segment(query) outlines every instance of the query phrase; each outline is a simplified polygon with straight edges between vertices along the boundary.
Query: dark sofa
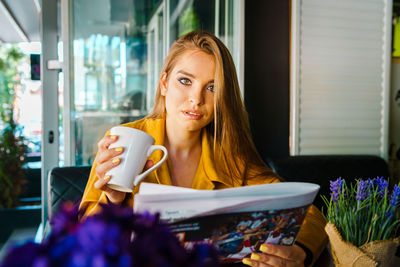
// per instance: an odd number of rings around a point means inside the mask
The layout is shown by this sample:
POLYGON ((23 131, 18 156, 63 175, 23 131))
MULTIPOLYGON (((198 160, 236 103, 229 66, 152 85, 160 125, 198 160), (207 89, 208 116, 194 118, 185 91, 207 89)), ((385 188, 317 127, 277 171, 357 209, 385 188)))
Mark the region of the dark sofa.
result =
POLYGON ((48 197, 48 206, 49 218, 57 211, 60 204, 67 200, 72 201, 75 203, 79 202, 82 196, 91 170, 91 166, 74 166, 72 167, 57 167, 52 169, 49 174, 49 190, 50 194, 48 197))
MULTIPOLYGON (((383 159, 377 156, 357 155, 315 155, 311 156, 293 156, 274 158, 266 158, 265 161, 273 171, 279 175, 286 181, 297 181, 314 183, 319 184, 321 188, 319 193, 329 198, 329 180, 335 180, 340 177, 349 181, 361 178, 389 177, 388 165, 383 159)), ((79 199, 82 195, 90 172, 90 166, 75 166, 71 167, 54 168, 49 174, 50 184, 49 210, 55 211, 60 203, 65 200, 79 201, 79 199)), ((318 195, 313 203, 319 208, 323 207, 323 201, 318 195)))

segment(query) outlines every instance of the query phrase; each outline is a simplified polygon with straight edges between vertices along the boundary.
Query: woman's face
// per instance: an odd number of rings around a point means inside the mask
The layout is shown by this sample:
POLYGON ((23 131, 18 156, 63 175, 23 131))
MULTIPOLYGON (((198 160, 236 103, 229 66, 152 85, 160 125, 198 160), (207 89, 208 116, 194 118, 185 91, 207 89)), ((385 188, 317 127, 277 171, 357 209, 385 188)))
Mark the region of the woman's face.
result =
POLYGON ((173 69, 168 74, 164 73, 161 77, 161 93, 165 98, 165 102, 167 117, 167 123, 176 129, 191 131, 196 131, 200 130, 212 121, 214 112, 214 91, 215 61, 214 56, 208 54, 200 50, 188 50, 179 57, 173 69))

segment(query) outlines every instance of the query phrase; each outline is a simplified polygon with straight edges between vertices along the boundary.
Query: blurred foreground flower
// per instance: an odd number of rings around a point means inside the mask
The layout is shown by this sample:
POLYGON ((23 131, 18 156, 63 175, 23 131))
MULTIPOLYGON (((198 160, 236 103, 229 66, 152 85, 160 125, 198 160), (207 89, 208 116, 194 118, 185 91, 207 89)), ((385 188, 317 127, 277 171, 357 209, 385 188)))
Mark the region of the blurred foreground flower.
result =
POLYGON ((174 234, 170 232, 168 226, 159 220, 159 216, 147 213, 141 214, 134 214, 130 208, 123 208, 111 205, 103 207, 102 212, 88 218, 80 224, 78 220, 79 213, 76 207, 67 203, 62 206, 61 211, 55 215, 52 221, 52 231, 48 238, 41 244, 29 242, 21 246, 15 247, 8 252, 1 266, 58 266, 147 266, 218 266, 218 253, 214 248, 208 245, 198 245, 190 251, 185 250, 178 241, 174 234))

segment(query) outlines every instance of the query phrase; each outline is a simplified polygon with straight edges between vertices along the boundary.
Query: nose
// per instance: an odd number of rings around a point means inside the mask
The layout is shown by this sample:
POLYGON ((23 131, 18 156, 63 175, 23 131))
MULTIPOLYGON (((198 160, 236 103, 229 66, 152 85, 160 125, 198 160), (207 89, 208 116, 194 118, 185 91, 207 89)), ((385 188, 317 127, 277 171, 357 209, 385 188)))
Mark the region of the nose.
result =
POLYGON ((192 87, 190 91, 189 100, 190 103, 196 105, 202 105, 204 102, 204 91, 202 87, 198 86, 194 87, 192 87))

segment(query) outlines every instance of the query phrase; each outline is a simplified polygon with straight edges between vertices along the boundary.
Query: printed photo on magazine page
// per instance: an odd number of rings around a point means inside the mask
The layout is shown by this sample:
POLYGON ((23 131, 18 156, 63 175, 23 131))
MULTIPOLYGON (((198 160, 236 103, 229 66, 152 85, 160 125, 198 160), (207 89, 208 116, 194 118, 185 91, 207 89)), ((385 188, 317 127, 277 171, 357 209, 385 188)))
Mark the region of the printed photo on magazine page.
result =
POLYGON ((309 207, 314 200, 320 188, 317 184, 293 182, 266 184, 216 190, 201 190, 181 188, 173 186, 146 183, 142 183, 138 194, 135 194, 134 209, 137 213, 146 211, 160 214, 160 218, 170 224, 171 229, 188 249, 196 243, 212 243, 218 248, 222 264, 228 263, 239 262, 253 252, 257 251, 260 245, 265 242, 283 245, 292 245, 303 222, 309 207))
POLYGON ((219 251, 222 263, 227 263, 240 262, 243 257, 247 257, 253 252, 257 252, 260 245, 264 242, 283 245, 292 245, 306 215, 309 205, 306 206, 282 210, 273 210, 257 212, 245 212, 194 217, 173 223, 169 226, 186 248, 190 248, 197 243, 211 243, 215 245, 219 251))

